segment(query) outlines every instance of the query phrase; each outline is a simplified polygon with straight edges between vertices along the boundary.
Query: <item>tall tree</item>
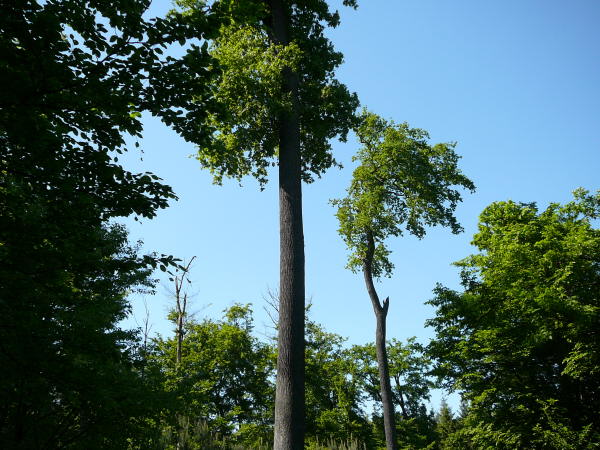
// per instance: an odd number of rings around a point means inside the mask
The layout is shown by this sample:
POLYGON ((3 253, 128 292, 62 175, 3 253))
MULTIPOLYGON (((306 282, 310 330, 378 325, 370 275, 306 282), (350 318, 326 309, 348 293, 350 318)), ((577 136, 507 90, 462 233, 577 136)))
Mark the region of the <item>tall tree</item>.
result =
MULTIPOLYGON (((132 214, 152 218, 175 194, 152 173, 132 174, 118 164, 118 155, 126 150, 125 136, 141 136, 140 112, 150 110, 180 130, 191 117, 202 116, 204 108, 188 102, 189 91, 201 95, 206 75, 197 69, 208 63, 208 55, 196 46, 184 60, 161 57, 163 46, 201 33, 203 23, 198 16, 194 23, 180 16, 146 21, 143 16, 149 5, 149 0, 63 0, 45 1, 25 0, 1 3, 0 10, 0 203, 0 343, 0 363, 4 370, 0 385, 0 444, 3 448, 124 447, 127 436, 125 428, 140 417, 143 403, 132 355, 134 336, 118 329, 117 323, 128 313, 127 292, 137 287, 148 288, 150 268, 169 262, 170 258, 141 257, 128 244, 122 227, 110 225, 115 218, 132 214), (199 74, 194 80, 180 76, 186 70, 199 74), (181 106, 187 106, 187 114, 178 113, 181 106)), ((188 135, 199 141, 205 134, 200 127, 188 135)))
POLYGON ((453 186, 474 190, 474 184, 460 172, 457 165, 459 157, 454 151, 455 143, 429 144, 427 131, 411 128, 405 123, 398 125, 365 111, 356 132, 362 145, 354 159, 360 163, 353 173, 353 178, 346 197, 332 202, 338 209, 336 214, 340 225, 339 231, 350 251, 348 266, 353 271, 362 270, 367 289, 376 317, 376 335, 375 344, 377 355, 387 449, 397 448, 393 402, 386 347, 386 318, 389 306, 389 296, 381 303, 372 278, 391 275, 393 268, 385 242, 388 237, 401 235, 405 231, 420 238, 426 234, 426 226, 440 225, 450 227, 453 233, 461 232, 461 228, 454 216, 454 211, 462 196, 453 186))
POLYGON ((600 362, 598 324, 600 320, 600 232, 595 225, 600 213, 600 192, 593 195, 578 189, 574 200, 564 205, 552 204, 541 212, 534 203, 497 202, 486 208, 480 216, 479 230, 472 242, 480 252, 459 262, 464 292, 458 292, 439 286, 435 290, 436 296, 430 303, 437 307, 437 316, 428 323, 435 328, 437 336, 428 350, 437 360, 437 370, 451 388, 460 389, 470 405, 462 432, 471 444, 483 447, 493 445, 502 448, 595 448, 600 441, 600 423, 598 415, 600 408, 600 362))
MULTIPOLYGON (((339 13, 331 11, 324 0, 296 1, 280 0, 239 2, 230 0, 223 0, 212 5, 212 10, 224 20, 219 36, 212 42, 211 53, 218 63, 221 75, 213 90, 214 97, 222 108, 208 119, 215 131, 212 144, 199 147, 198 160, 213 172, 217 183, 225 176, 240 179, 246 175, 253 175, 262 183, 267 182, 267 167, 278 164, 280 221, 280 269, 277 388, 275 414, 275 447, 279 449, 303 449, 304 419, 304 312, 305 308, 304 267, 305 263, 302 215, 302 180, 309 182, 336 163, 331 154, 330 140, 337 136, 343 141, 354 122, 358 99, 334 78, 334 71, 342 63, 342 55, 336 51, 324 34, 325 26, 336 27, 339 22, 339 13)), ((200 5, 196 0, 182 0, 178 3, 191 12, 200 5)), ((355 6, 355 0, 345 0, 343 4, 355 6)))

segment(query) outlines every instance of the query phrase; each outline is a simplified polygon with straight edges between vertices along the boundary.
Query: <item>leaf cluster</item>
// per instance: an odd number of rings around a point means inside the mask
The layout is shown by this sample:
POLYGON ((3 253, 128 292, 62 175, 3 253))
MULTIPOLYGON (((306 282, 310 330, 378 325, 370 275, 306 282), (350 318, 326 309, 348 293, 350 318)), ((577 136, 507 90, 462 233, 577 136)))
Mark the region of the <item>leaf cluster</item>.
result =
MULTIPOLYGON (((208 21, 176 15, 163 19, 145 19, 149 1, 143 0, 26 0, 18 2, 3 2, 0 7, 0 163, 0 310, 5 326, 0 327, 0 363, 3 368, 0 404, 0 446, 4 448, 125 448, 127 436, 139 438, 147 428, 141 417, 152 417, 152 386, 145 381, 135 352, 135 333, 121 331, 117 325, 129 312, 128 294, 134 290, 152 291, 151 269, 176 263, 171 256, 139 255, 137 246, 131 246, 122 227, 113 224, 112 218, 133 215, 151 218, 176 195, 153 173, 131 173, 118 164, 118 155, 127 150, 127 140, 141 136, 141 114, 146 111, 159 116, 177 130, 204 111, 205 106, 188 102, 190 88, 199 95, 208 60, 207 51, 195 46, 181 60, 164 54, 165 48, 211 27, 208 21)), ((197 140, 208 134, 197 127, 185 136, 197 140)))
POLYGON ((159 116, 187 138, 197 142, 206 138, 207 132, 197 126, 192 131, 186 124, 205 116, 206 103, 189 101, 191 89, 199 99, 207 79, 208 56, 205 49, 192 45, 185 57, 178 60, 162 54, 168 45, 202 33, 210 24, 186 19, 180 15, 164 19, 145 20, 143 16, 150 3, 145 0, 125 2, 63 0, 44 2, 28 1, 3 5, 0 81, 4 87, 0 96, 0 144, 3 149, 2 163, 11 173, 29 177, 29 182, 44 183, 61 182, 63 188, 88 197, 100 208, 104 218, 134 214, 152 218, 156 209, 165 207, 169 198, 176 196, 152 174, 131 174, 117 164, 117 154, 125 151, 125 136, 140 137, 142 128, 140 113, 147 110, 159 116))
POLYGON ((353 356, 353 351, 344 346, 345 339, 339 335, 325 331, 321 325, 308 320, 306 338, 306 432, 309 443, 321 440, 345 441, 351 436, 361 442, 372 442, 371 427, 364 409, 366 397, 364 391, 365 387, 360 365, 353 356))
MULTIPOLYGON (((207 123, 214 131, 211 142, 200 146, 197 157, 202 166, 210 169, 217 183, 221 183, 224 176, 238 179, 251 174, 262 184, 267 183, 268 167, 276 165, 279 149, 279 126, 281 117, 293 110, 299 113, 302 174, 307 183, 336 163, 331 153, 330 140, 336 137, 344 141, 349 130, 355 122, 354 112, 358 105, 358 98, 334 77, 334 71, 342 62, 342 55, 334 50, 332 44, 325 36, 325 27, 339 24, 338 12, 331 12, 326 2, 312 0, 286 5, 289 22, 290 42, 283 43, 275 41, 268 7, 262 2, 215 2, 215 14, 226 10, 228 21, 223 22, 219 35, 211 42, 210 54, 215 60, 215 72, 219 74, 217 80, 211 84, 212 94, 217 106, 209 115, 207 123), (297 96, 284 87, 284 77, 292 71, 300 78, 297 96)), ((183 5, 193 9, 194 5, 183 5)))
MULTIPOLYGON (((600 233, 592 224, 599 212, 600 194, 593 195, 578 189, 574 200, 566 205, 552 204, 541 213, 535 204, 518 204, 510 201, 493 203, 481 213, 479 231, 472 241, 481 252, 456 263, 462 270, 463 293, 438 286, 432 303, 437 309, 437 316, 427 322, 436 329, 437 337, 430 345, 430 352, 438 360, 437 371, 452 387, 463 391, 471 402, 473 421, 487 424, 489 433, 505 433, 517 442, 516 446, 535 447, 534 442, 551 441, 565 435, 560 429, 592 436, 600 430, 597 417, 600 401, 597 375, 600 365, 597 326, 600 319, 599 289, 600 285, 600 233)), ((570 448, 558 445, 553 448, 570 448)))
POLYGON ((165 377, 165 389, 177 396, 176 405, 172 412, 191 418, 199 418, 210 427, 211 431, 222 436, 231 436, 236 433, 237 438, 242 439, 244 433, 259 425, 263 427, 262 437, 267 438, 274 393, 273 382, 274 361, 273 348, 269 345, 261 342, 253 336, 252 313, 249 305, 235 305, 224 311, 224 320, 214 321, 207 319, 200 322, 188 320, 183 344, 181 364, 177 364, 176 357, 177 338, 156 339, 151 363, 160 367, 165 377))
POLYGON ((454 151, 455 143, 442 143, 431 146, 428 142, 429 135, 424 130, 411 128, 405 123, 397 125, 365 110, 361 116, 361 123, 356 132, 362 146, 354 158, 360 164, 355 170, 346 198, 333 200, 332 204, 338 208, 336 213, 340 226, 339 231, 351 252, 347 266, 354 271, 360 269, 368 258, 372 259, 372 274, 376 277, 383 275, 390 276, 393 268, 385 242, 389 236, 399 236, 406 232, 421 238, 425 235, 427 227, 437 225, 449 227, 454 234, 463 231, 453 213, 462 198, 458 188, 474 191, 474 185, 458 168, 459 157, 454 151), (374 246, 372 257, 369 251, 369 242, 372 238, 374 246))
MULTIPOLYGON (((272 417, 274 405, 274 372, 276 349, 271 342, 265 342, 254 336, 251 306, 236 304, 224 311, 221 320, 189 321, 185 333, 182 362, 178 366, 176 356, 177 338, 156 338, 149 353, 148 370, 161 374, 168 401, 162 404, 162 417, 157 424, 168 448, 187 445, 191 448, 244 448, 261 448, 270 442, 272 431, 272 417)), ((324 329, 322 325, 307 319, 306 334, 306 434, 308 448, 344 448, 342 443, 353 443, 354 448, 377 449, 384 443, 382 418, 376 413, 371 419, 372 401, 379 402, 377 363, 373 344, 347 346, 345 338, 324 329)), ((404 397, 408 416, 398 415, 397 421, 404 431, 403 446, 422 448, 435 440, 433 416, 424 406, 433 385, 427 373, 429 362, 418 343, 411 339, 406 343, 390 342, 391 372, 397 381, 393 394, 404 397)))

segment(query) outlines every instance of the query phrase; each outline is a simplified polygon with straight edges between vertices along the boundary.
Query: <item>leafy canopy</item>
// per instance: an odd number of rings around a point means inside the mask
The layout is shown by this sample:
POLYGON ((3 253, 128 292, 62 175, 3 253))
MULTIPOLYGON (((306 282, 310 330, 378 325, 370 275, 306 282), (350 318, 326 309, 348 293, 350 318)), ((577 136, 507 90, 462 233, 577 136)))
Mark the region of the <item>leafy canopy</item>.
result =
POLYGON ((3 4, 0 22, 2 59, 0 77, 3 87, 0 97, 0 145, 2 149, 1 167, 11 176, 17 175, 38 186, 52 186, 66 193, 75 192, 100 210, 103 219, 133 214, 150 218, 174 196, 170 188, 160 183, 155 174, 131 174, 118 164, 118 154, 126 150, 126 136, 140 138, 142 130, 141 112, 148 111, 160 117, 188 139, 200 142, 209 137, 204 128, 196 126, 193 130, 187 125, 204 117, 208 106, 198 100, 194 105, 188 100, 192 93, 204 99, 209 77, 206 67, 210 58, 202 48, 192 45, 184 58, 178 59, 162 54, 167 46, 204 33, 209 27, 208 22, 174 15, 167 19, 144 19, 143 15, 151 3, 147 0, 87 1, 66 0, 42 2, 28 0, 3 4))
POLYGON ((176 361, 177 338, 156 339, 151 363, 159 367, 165 378, 165 389, 175 395, 177 399, 172 412, 190 418, 194 421, 200 420, 208 424, 213 432, 242 440, 261 430, 260 437, 267 438, 274 393, 272 379, 274 367, 274 352, 271 346, 261 342, 252 334, 253 328, 252 312, 249 305, 236 304, 224 311, 223 320, 215 321, 206 319, 199 322, 192 320, 187 321, 180 365, 176 361))
POLYGON ((320 325, 309 320, 307 324, 306 371, 306 431, 309 444, 325 440, 345 441, 351 437, 365 443, 372 440, 372 431, 364 405, 365 398, 363 376, 351 350, 344 348, 345 339, 337 334, 328 332, 320 325))
MULTIPOLYGON (((348 131, 355 122, 354 112, 358 105, 358 98, 334 77, 334 70, 343 62, 342 54, 335 51, 324 33, 327 26, 334 27, 339 24, 338 12, 331 12, 326 2, 321 0, 303 1, 285 5, 289 18, 290 43, 284 44, 275 42, 266 3, 261 1, 239 2, 223 0, 212 5, 213 13, 223 20, 218 37, 210 42, 209 51, 214 60, 219 76, 211 85, 217 108, 210 113, 206 122, 215 131, 209 144, 199 146, 197 157, 203 167, 210 169, 217 184, 225 177, 239 179, 251 174, 262 184, 266 183, 268 168, 277 164, 279 140, 279 117, 297 107, 299 113, 303 179, 308 182, 336 163, 331 153, 330 140, 336 137, 344 141, 348 131), (283 81, 286 71, 293 71, 299 75, 298 99, 293 99, 291 93, 283 88, 283 81)), ((178 3, 188 12, 199 7, 198 2, 182 0, 178 3)), ((354 2, 343 2, 354 7, 354 2)))
POLYGON ((438 286, 430 303, 437 308, 437 315, 427 323, 436 329, 437 337, 430 345, 429 351, 437 360, 437 373, 446 380, 449 387, 461 390, 471 403, 469 421, 471 434, 486 443, 503 436, 505 444, 534 448, 542 443, 552 443, 551 448, 579 448, 577 442, 597 441, 600 428, 597 412, 600 407, 599 384, 600 360, 597 327, 600 322, 600 231, 593 226, 600 213, 600 193, 593 194, 577 189, 574 201, 565 205, 551 204, 541 213, 534 203, 496 202, 481 213, 479 229, 472 242, 480 252, 457 263, 461 270, 463 293, 438 286))
POLYGON ((339 231, 351 252, 347 266, 354 271, 361 268, 368 253, 369 239, 373 240, 375 245, 372 267, 373 275, 377 277, 383 275, 390 276, 393 266, 388 257, 390 253, 384 242, 389 236, 399 236, 405 231, 420 238, 425 235, 427 226, 440 225, 450 227, 454 234, 462 230, 453 213, 462 196, 454 186, 474 191, 474 185, 458 168, 459 157, 454 151, 455 143, 442 143, 431 146, 428 142, 429 136, 425 130, 410 128, 407 123, 395 124, 365 110, 360 117, 361 122, 356 132, 362 146, 353 159, 361 164, 354 170, 352 181, 345 198, 331 201, 338 208, 337 215, 340 225, 339 231))
MULTIPOLYGON (((430 392, 435 386, 428 372, 431 364, 430 358, 423 353, 423 347, 413 337, 403 343, 395 339, 386 342, 386 349, 388 356, 389 371, 392 387, 393 404, 398 406, 400 412, 396 414, 396 424, 401 448, 424 448, 434 440, 434 429, 433 416, 425 404, 430 398, 430 392)), ((349 357, 356 367, 356 377, 358 378, 366 399, 374 402, 374 418, 380 421, 382 412, 379 373, 375 345, 370 343, 364 345, 353 345, 349 352, 349 357)), ((385 438, 382 433, 380 439, 385 443, 385 438)))
POLYGON ((205 20, 174 15, 167 19, 144 19, 149 0, 25 0, 17 2, 2 2, 0 9, 0 228, 0 313, 6 326, 0 327, 0 365, 4 368, 0 384, 0 448, 125 448, 133 429, 142 440, 143 416, 152 415, 150 394, 136 364, 134 334, 120 330, 117 323, 129 313, 127 294, 135 289, 151 289, 150 269, 173 261, 172 257, 139 256, 135 247, 128 244, 125 231, 110 221, 118 217, 133 215, 151 218, 176 195, 154 174, 128 172, 118 162, 118 155, 127 150, 127 138, 139 138, 142 130, 141 113, 147 111, 158 116, 188 138, 200 141, 207 136, 202 127, 189 130, 186 124, 203 116, 207 105, 187 101, 191 91, 202 98, 209 55, 195 45, 180 59, 162 55, 166 46, 203 33, 209 26, 205 20))

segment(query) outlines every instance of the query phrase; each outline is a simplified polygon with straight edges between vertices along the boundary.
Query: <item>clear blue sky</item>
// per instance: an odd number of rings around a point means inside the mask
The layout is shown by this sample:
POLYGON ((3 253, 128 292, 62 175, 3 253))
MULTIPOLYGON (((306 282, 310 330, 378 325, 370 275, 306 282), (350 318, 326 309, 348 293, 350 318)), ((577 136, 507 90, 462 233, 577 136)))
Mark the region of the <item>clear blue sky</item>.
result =
MULTIPOLYGON (((381 297, 390 296, 387 336, 402 339, 416 335, 424 344, 433 334, 423 323, 434 311, 425 305, 436 282, 458 288, 458 271, 450 264, 475 251, 470 245, 480 211, 493 201, 511 199, 546 206, 550 201, 567 202, 575 188, 600 189, 600 3, 596 0, 512 0, 497 2, 474 0, 363 0, 356 11, 341 7, 342 25, 329 34, 337 49, 345 54, 345 63, 338 72, 339 78, 358 94, 363 105, 382 116, 430 131, 432 142, 457 141, 463 172, 477 184, 476 194, 466 194, 457 214, 466 232, 457 236, 444 229, 432 229, 422 241, 408 236, 389 242, 395 267, 394 276, 377 285, 381 297)), ((269 320, 263 309, 266 290, 278 288, 278 221, 276 177, 262 193, 253 179, 244 180, 242 188, 234 180, 217 187, 191 156, 195 149, 157 121, 147 117, 142 153, 133 150, 125 162, 134 171, 153 171, 173 187, 180 198, 154 220, 138 223, 127 219, 132 239, 143 239, 144 248, 185 258, 198 257, 192 272, 194 299, 192 309, 199 317, 220 317, 221 311, 235 302, 254 303, 257 333, 271 333, 269 320)), ((304 186, 307 296, 312 297, 311 317, 332 332, 348 337, 351 344, 373 341, 375 320, 361 277, 345 269, 346 249, 337 232, 337 223, 328 199, 343 196, 352 172, 351 158, 358 145, 352 140, 334 146, 335 157, 345 164, 343 170, 332 169, 313 184, 304 186)), ((172 327, 164 319, 169 302, 165 288, 159 287, 157 296, 147 298, 154 330, 167 335, 172 327)), ((171 7, 169 1, 155 0, 154 11, 159 14, 171 7)), ((134 299, 134 312, 139 322, 144 315, 139 297, 134 299)))

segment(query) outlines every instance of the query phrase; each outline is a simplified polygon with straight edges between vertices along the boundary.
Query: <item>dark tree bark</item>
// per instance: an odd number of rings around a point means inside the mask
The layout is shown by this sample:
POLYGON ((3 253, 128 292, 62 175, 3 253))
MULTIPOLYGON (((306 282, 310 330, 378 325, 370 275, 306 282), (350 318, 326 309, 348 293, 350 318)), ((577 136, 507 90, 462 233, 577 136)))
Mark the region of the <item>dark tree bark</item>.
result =
POLYGON ((401 409, 402 416, 404 420, 408 420, 409 418, 408 411, 407 411, 401 386, 400 379, 398 376, 394 376, 394 377, 398 392, 397 399, 401 409))
MULTIPOLYGON (((291 94, 293 106, 291 111, 279 117, 279 191, 280 213, 280 291, 277 370, 276 387, 274 437, 274 446, 275 450, 304 449, 304 358, 305 270, 302 210, 300 137, 298 90, 299 79, 298 74, 286 68, 284 72, 284 91, 291 94)), ((270 0, 273 37, 276 43, 284 45, 289 44, 289 16, 281 0, 270 0)))
POLYGON ((373 282, 372 273, 372 263, 375 250, 374 238, 371 231, 367 231, 367 252, 363 265, 363 273, 368 293, 372 303, 376 318, 376 334, 375 343, 380 383, 381 395, 383 410, 385 435, 386 439, 386 446, 388 450, 397 450, 394 405, 393 407, 392 395, 386 346, 386 319, 389 306, 389 296, 385 299, 382 306, 373 282))

